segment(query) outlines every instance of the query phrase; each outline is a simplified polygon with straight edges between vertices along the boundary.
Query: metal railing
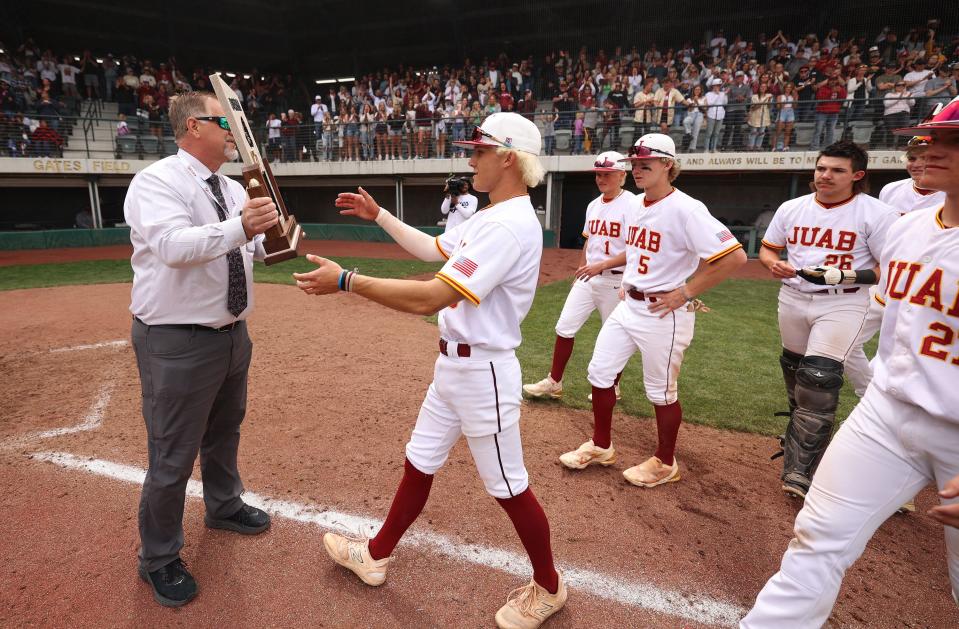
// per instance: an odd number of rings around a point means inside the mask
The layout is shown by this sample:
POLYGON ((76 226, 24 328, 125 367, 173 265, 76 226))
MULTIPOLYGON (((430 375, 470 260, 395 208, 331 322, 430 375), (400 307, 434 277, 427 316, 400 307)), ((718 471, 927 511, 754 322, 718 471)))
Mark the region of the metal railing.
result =
MULTIPOLYGON (((891 117, 883 115, 883 99, 806 100, 793 102, 791 107, 780 107, 774 102, 760 104, 744 103, 700 107, 682 103, 669 107, 654 104, 640 109, 582 109, 571 103, 564 108, 523 114, 536 123, 543 135, 543 155, 596 154, 608 149, 624 152, 644 133, 663 132, 672 136, 680 153, 731 151, 816 150, 845 137, 865 147, 875 149, 902 148, 907 138, 892 135, 892 129, 919 121, 929 107, 919 98, 903 97, 915 101, 910 111, 891 117)), ((367 161, 405 159, 445 159, 468 156, 468 150, 452 146, 454 141, 468 138, 486 115, 472 111, 469 115, 420 119, 406 117, 284 125, 269 130, 263 121, 254 122, 254 132, 262 153, 272 162, 327 161, 367 161)), ((103 118, 93 100, 82 117, 50 120, 65 139, 63 150, 83 152, 85 156, 148 159, 176 153, 177 147, 168 121, 131 116, 126 119, 129 134, 117 135, 118 118, 103 118), (69 144, 71 128, 82 128, 83 148, 69 144)), ((49 146, 16 146, 7 139, 18 135, 18 131, 0 121, 0 155, 34 156, 51 153, 49 146)))

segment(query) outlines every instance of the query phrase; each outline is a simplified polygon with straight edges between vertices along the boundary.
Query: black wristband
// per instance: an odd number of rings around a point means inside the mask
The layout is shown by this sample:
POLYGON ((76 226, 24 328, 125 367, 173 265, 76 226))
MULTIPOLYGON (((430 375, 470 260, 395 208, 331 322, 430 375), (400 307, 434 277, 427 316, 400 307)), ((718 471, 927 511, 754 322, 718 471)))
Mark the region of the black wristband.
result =
POLYGON ((879 283, 875 270, 871 269, 862 270, 856 271, 856 277, 855 284, 863 284, 870 285, 879 283))

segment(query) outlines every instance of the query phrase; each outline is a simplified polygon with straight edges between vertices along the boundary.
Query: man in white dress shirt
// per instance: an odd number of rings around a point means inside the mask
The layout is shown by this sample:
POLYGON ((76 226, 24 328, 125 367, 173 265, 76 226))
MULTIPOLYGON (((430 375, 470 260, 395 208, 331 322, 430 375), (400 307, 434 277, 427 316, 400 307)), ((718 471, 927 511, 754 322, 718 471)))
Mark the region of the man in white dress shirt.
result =
POLYGON ((240 497, 243 487, 237 467, 239 428, 246 410, 247 375, 253 348, 244 322, 252 310, 252 262, 265 256, 261 238, 254 238, 278 222, 276 208, 269 198, 248 199, 242 185, 216 173, 222 165, 238 156, 222 107, 210 92, 190 92, 173 99, 168 113, 180 151, 147 167, 133 178, 126 197, 124 211, 133 243, 132 338, 140 374, 149 461, 139 508, 139 574, 153 589, 154 598, 164 606, 183 606, 197 594, 197 584, 178 556, 183 544, 182 519, 186 489, 198 452, 200 456, 207 526, 253 535, 268 529, 270 520, 266 513, 244 504, 240 497))

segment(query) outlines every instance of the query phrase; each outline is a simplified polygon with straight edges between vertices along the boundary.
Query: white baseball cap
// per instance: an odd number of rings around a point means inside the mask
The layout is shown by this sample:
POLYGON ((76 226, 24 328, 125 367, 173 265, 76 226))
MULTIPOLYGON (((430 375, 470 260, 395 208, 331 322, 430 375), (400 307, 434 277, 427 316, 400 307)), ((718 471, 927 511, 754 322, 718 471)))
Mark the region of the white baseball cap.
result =
POLYGON ((714 78, 709 81, 710 87, 717 85, 722 85, 723 81, 719 78, 714 78))
POLYGON ((676 153, 675 143, 671 137, 667 135, 658 133, 650 133, 639 138, 629 152, 629 156, 623 159, 628 162, 633 160, 648 159, 655 159, 664 158, 675 159, 676 153))
POLYGON ((598 155, 591 170, 595 172, 625 172, 629 170, 627 161, 621 153, 614 151, 607 151, 598 155))
POLYGON ((492 146, 508 148, 536 155, 540 154, 542 140, 540 131, 533 122, 517 113, 507 112, 493 113, 486 118, 480 126, 475 128, 470 140, 453 141, 453 145, 466 147, 473 146, 492 146))

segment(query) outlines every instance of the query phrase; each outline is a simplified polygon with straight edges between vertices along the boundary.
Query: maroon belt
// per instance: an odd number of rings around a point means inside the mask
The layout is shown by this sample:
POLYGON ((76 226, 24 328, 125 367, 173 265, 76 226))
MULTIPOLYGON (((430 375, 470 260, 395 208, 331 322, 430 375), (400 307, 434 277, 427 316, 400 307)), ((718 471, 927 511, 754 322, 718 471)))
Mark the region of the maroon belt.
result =
POLYGON ((824 289, 811 292, 814 294, 850 294, 858 292, 860 289, 860 287, 850 287, 852 288, 836 289, 824 289))
POLYGON ((656 301, 656 298, 651 296, 647 299, 646 293, 633 289, 627 291, 628 296, 634 299, 641 301, 648 301, 652 302, 656 301))
MULTIPOLYGON (((463 358, 467 358, 471 356, 471 347, 467 344, 459 343, 457 346, 457 356, 463 358)), ((448 342, 444 339, 439 339, 439 349, 441 353, 448 356, 448 342)))

